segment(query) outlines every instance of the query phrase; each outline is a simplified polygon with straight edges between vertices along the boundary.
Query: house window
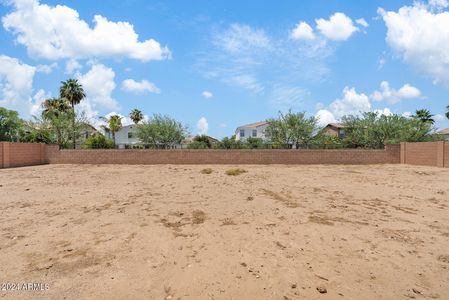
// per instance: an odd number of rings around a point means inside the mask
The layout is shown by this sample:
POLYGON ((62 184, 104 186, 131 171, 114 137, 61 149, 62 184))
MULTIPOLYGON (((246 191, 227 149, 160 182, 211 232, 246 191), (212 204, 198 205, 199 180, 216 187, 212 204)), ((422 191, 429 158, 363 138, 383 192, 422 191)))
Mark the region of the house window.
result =
POLYGON ((339 132, 339 138, 344 138, 345 136, 345 130, 344 129, 340 129, 339 132))
POLYGON ((252 130, 252 137, 257 137, 257 130, 253 129, 255 130, 252 130))
POLYGON ((134 136, 132 132, 128 132, 128 139, 132 139, 134 136))
POLYGON ((240 130, 240 137, 245 137, 245 130, 241 129, 243 130, 240 130))

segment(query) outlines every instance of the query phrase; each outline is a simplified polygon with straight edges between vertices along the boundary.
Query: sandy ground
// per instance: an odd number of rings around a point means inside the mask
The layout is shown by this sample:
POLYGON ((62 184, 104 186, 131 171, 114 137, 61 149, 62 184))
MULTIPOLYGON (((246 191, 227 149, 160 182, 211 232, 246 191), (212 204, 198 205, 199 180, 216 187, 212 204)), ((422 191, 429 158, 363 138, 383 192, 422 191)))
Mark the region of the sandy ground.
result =
POLYGON ((239 166, 249 172, 238 176, 229 176, 224 173, 233 166, 128 166, 53 165, 0 170, 0 269, 1 297, 9 299, 328 299, 449 299, 449 169, 395 165, 377 166, 239 166), (7 282, 20 284, 27 282, 48 284, 48 291, 5 291, 7 282), (212 174, 201 174, 203 168, 213 168, 212 174))

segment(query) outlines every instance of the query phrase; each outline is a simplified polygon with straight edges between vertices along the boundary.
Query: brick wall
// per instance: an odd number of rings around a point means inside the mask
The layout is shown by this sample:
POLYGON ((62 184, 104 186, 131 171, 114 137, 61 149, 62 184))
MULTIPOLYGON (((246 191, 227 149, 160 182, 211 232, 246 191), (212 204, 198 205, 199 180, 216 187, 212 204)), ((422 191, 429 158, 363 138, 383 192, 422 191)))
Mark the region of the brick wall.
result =
POLYGON ((1 161, 0 168, 18 167, 22 166, 37 165, 46 163, 46 151, 47 147, 45 144, 23 143, 0 142, 0 155, 1 161))
POLYGON ((422 165, 442 167, 449 167, 449 142, 440 141, 440 142, 409 143, 401 143, 401 163, 409 164, 414 165, 422 165))
POLYGON ((162 150, 60 150, 55 146, 48 146, 47 153, 47 159, 49 163, 62 164, 174 164, 371 164, 400 163, 400 145, 388 145, 385 150, 273 150, 162 150))

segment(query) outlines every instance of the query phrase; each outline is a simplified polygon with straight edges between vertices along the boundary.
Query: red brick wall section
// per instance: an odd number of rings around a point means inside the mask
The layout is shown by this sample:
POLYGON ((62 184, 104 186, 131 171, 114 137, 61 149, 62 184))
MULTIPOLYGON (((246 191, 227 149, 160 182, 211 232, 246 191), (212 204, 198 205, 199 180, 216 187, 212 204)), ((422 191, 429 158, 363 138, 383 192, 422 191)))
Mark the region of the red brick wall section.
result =
POLYGON ((443 157, 441 154, 441 148, 444 143, 442 142, 424 142, 420 143, 405 143, 405 158, 404 160, 406 164, 416 165, 439 166, 443 167, 442 161, 443 157))
POLYGON ((0 142, 0 169, 3 168, 3 142, 0 142))
POLYGON ((22 143, 2 142, 1 145, 2 146, 1 157, 2 162, 1 166, 2 168, 13 167, 19 167, 24 166, 37 165, 46 163, 46 156, 45 152, 46 150, 46 146, 42 144, 22 143))
POLYGON ((400 145, 388 145, 385 150, 63 150, 59 151, 56 146, 51 146, 47 147, 47 162, 57 164, 389 164, 400 163, 400 145))
POLYGON ((449 168, 449 142, 445 142, 444 151, 444 167, 445 167, 449 168))

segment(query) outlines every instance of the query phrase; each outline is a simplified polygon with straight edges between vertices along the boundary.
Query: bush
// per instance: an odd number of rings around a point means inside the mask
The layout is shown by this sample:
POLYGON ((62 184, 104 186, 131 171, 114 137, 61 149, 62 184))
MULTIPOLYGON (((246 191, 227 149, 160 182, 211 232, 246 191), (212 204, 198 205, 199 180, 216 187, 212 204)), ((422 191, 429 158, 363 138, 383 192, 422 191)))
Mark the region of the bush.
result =
POLYGON ((188 149, 209 149, 208 145, 205 142, 201 141, 194 141, 188 145, 188 149))
POLYGON ((226 171, 226 174, 229 176, 237 176, 242 174, 247 173, 247 171, 243 169, 239 168, 234 168, 236 169, 230 169, 226 171))
POLYGON ((105 136, 99 133, 91 136, 86 139, 84 145, 83 143, 83 148, 86 149, 109 149, 113 148, 113 142, 112 140, 108 140, 105 136))

